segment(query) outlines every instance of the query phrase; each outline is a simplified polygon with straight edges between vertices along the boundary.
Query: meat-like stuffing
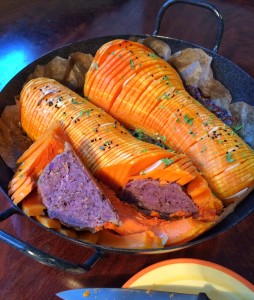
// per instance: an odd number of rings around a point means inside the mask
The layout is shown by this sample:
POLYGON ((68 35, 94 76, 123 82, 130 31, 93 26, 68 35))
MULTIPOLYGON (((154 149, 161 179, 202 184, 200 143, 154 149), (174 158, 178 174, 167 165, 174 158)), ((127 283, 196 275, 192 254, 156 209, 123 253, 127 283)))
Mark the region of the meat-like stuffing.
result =
POLYGON ((65 151, 58 155, 46 166, 41 175, 38 182, 38 189, 42 197, 42 200, 48 211, 49 217, 58 219, 64 224, 79 229, 86 229, 93 232, 104 225, 107 222, 111 222, 115 224, 119 224, 119 219, 118 215, 110 201, 102 191, 88 170, 83 165, 78 157, 68 145, 65 150, 65 151))
POLYGON ((179 184, 175 183, 171 183, 161 184, 159 180, 142 179, 140 180, 133 180, 127 183, 125 187, 122 192, 122 199, 130 203, 135 204, 144 209, 157 211, 161 213, 174 214, 180 212, 187 215, 191 215, 197 213, 198 209, 191 199, 179 184))

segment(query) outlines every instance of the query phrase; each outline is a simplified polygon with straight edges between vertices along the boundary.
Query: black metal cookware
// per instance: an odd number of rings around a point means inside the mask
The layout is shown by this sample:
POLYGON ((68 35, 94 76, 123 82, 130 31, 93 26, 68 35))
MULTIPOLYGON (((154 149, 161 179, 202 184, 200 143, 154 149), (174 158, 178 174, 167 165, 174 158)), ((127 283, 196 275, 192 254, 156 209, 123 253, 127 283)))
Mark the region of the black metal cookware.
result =
MULTIPOLYGON (((201 48, 209 55, 213 58, 213 68, 216 79, 229 89, 234 101, 241 99, 245 99, 250 104, 254 105, 254 80, 240 68, 225 58, 217 54, 223 32, 223 21, 221 15, 213 5, 195 0, 173 0, 165 3, 161 8, 158 14, 157 21, 153 35, 169 44, 173 52, 188 48, 201 48), (217 36, 213 50, 209 50, 191 43, 158 35, 160 26, 161 20, 166 9, 174 3, 184 3, 202 7, 211 11, 216 15, 218 23, 217 36)), ((116 252, 128 254, 161 253, 178 250, 200 243, 221 233, 235 225, 254 211, 254 193, 252 192, 245 200, 236 207, 235 211, 215 227, 194 240, 183 245, 158 249, 148 249, 146 250, 113 248, 95 245, 91 243, 76 240, 65 236, 52 230, 46 228, 31 218, 31 226, 41 226, 46 230, 85 247, 93 248, 96 252, 83 264, 75 264, 47 254, 10 235, 2 230, 0 230, 0 240, 5 242, 27 255, 40 262, 47 265, 63 269, 70 272, 81 273, 88 271, 104 252, 116 252)), ((0 96, 0 114, 6 105, 14 104, 14 96, 20 93, 23 84, 30 73, 32 73, 36 65, 44 65, 56 56, 67 58, 70 53, 78 51, 94 55, 99 47, 110 40, 122 38, 127 39, 134 35, 117 35, 115 36, 108 36, 90 39, 83 41, 74 43, 53 51, 33 62, 16 75, 6 86, 3 90, 0 96)), ((7 185, 13 174, 1 159, 0 162, 0 181, 1 189, 6 197, 6 201, 10 201, 11 207, 0 214, 0 222, 15 214, 19 214, 28 218, 19 207, 14 205, 10 198, 6 195, 7 189, 7 185)), ((143 38, 149 35, 135 35, 136 37, 143 38)))

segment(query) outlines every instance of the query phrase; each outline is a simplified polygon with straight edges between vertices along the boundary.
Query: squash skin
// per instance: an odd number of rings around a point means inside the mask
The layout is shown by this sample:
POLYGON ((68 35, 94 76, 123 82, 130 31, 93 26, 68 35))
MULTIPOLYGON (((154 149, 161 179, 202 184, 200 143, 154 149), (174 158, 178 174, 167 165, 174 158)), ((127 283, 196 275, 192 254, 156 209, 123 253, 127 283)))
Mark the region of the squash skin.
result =
MULTIPOLYGON (((137 58, 137 63, 134 69, 136 76, 130 79, 127 85, 122 85, 122 90, 114 95, 109 95, 114 102, 107 103, 107 95, 103 94, 104 90, 98 91, 101 97, 97 98, 90 95, 89 90, 93 84, 89 79, 92 73, 95 82, 101 80, 98 71, 103 72, 104 65, 98 64, 98 70, 89 69, 84 83, 84 94, 93 103, 101 107, 125 126, 135 129, 140 129, 151 137, 162 136, 164 144, 177 151, 188 155, 206 179, 215 194, 226 204, 227 200, 246 188, 251 191, 254 185, 254 152, 233 130, 188 94, 178 74, 172 66, 157 56, 149 49, 144 49, 141 44, 133 42, 123 49, 123 41, 116 40, 108 43, 103 46, 105 52, 108 46, 116 49, 123 50, 132 54, 132 59, 137 58), (152 67, 147 63, 147 74, 140 70, 144 57, 150 58, 152 67), (148 86, 144 86, 143 82, 147 80, 148 73, 155 80, 148 86), (162 76, 154 78, 154 74, 157 74, 159 68, 162 76), (238 167, 231 168, 233 164, 238 164, 238 167), (139 53, 134 51, 140 46, 139 53), (135 91, 134 86, 141 88, 135 91), (249 165, 245 166, 248 160, 249 165)), ((113 68, 115 58, 108 56, 107 60, 113 68)), ((94 58, 95 64, 101 50, 99 49, 94 58)), ((113 74, 108 80, 114 80, 113 74)), ((235 198, 238 202, 243 199, 235 198)))

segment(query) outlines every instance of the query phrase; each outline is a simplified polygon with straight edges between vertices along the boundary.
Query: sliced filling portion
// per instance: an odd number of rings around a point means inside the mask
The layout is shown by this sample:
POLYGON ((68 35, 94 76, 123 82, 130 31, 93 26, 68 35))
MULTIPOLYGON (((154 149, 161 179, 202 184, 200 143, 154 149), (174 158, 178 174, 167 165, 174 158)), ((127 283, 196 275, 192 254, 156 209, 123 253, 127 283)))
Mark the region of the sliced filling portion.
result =
POLYGON ((184 190, 178 183, 174 183, 170 182, 165 184, 161 184, 159 180, 145 179, 141 179, 139 180, 133 180, 127 183, 121 194, 121 198, 130 203, 135 204, 140 207, 149 210, 153 210, 157 211, 161 213, 171 214, 182 213, 184 216, 196 214, 198 210, 196 206, 191 199, 184 190))
POLYGON ((91 231, 96 231, 102 227, 105 223, 110 222, 115 224, 119 224, 119 218, 117 213, 110 201, 102 191, 87 169, 86 169, 77 156, 68 145, 65 150, 65 151, 55 157, 47 166, 43 171, 38 181, 38 190, 41 195, 43 203, 47 209, 49 217, 58 219, 64 224, 75 228, 76 229, 87 229, 91 231))

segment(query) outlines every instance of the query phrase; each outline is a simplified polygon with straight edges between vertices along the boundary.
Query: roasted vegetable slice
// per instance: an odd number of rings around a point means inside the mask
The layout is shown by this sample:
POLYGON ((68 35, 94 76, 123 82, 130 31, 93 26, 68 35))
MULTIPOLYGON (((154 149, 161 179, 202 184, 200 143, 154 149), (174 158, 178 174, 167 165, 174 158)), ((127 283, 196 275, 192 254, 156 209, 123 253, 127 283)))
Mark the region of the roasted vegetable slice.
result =
POLYGON ((214 193, 226 203, 230 201, 240 201, 253 189, 254 181, 254 152, 233 130, 188 94, 176 70, 169 64, 159 57, 151 50, 138 43, 120 40, 114 40, 102 46, 97 52, 94 58, 94 64, 98 65, 97 69, 90 68, 85 78, 84 93, 89 100, 109 113, 119 121, 130 128, 141 130, 153 138, 162 137, 163 143, 177 151, 188 155, 207 180, 214 193), (116 64, 116 58, 106 52, 112 48, 121 52, 121 57, 117 61, 122 60, 130 71, 128 77, 118 84, 117 91, 113 89, 107 90, 103 84, 97 84, 105 79, 100 75, 104 73, 104 68, 107 68, 107 83, 113 82, 121 76, 121 71, 113 71, 116 64), (96 94, 91 94, 90 91, 96 84, 97 89, 96 94), (103 52, 104 64, 99 60, 103 52))

